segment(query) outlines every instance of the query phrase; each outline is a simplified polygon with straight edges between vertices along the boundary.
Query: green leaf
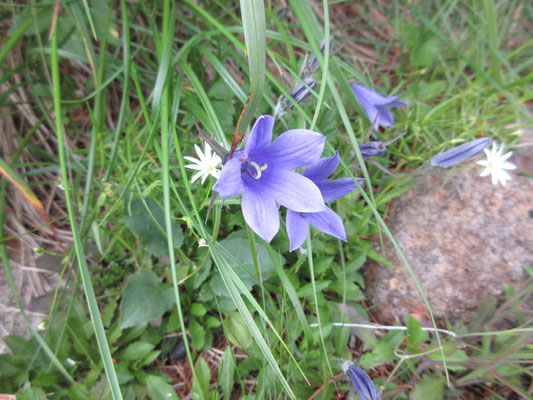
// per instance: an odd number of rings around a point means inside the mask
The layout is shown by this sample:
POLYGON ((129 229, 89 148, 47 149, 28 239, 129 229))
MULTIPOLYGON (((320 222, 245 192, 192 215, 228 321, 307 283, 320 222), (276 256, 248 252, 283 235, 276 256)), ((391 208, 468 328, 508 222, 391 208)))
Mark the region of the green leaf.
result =
MULTIPOLYGON (((299 298, 300 297, 305 297, 313 295, 315 292, 315 288, 314 288, 312 283, 308 283, 300 287, 296 292, 299 298)), ((316 282, 316 293, 318 293, 324 290, 329 287, 331 281, 327 280, 325 281, 320 281, 316 282)))
MULTIPOLYGON (((251 290, 253 285, 257 280, 257 275, 254 268, 252 256, 250 250, 248 239, 241 237, 237 237, 239 233, 230 236, 226 239, 219 242, 227 254, 228 263, 237 273, 248 290, 251 290)), ((273 263, 266 248, 262 243, 258 242, 256 245, 257 255, 260 262, 261 274, 264 282, 272 276, 275 268, 273 263)), ((216 272, 210 282, 211 287, 217 296, 229 296, 227 289, 221 277, 219 272, 216 272)), ((284 258, 280 262, 284 264, 284 258)))
POLYGON ((229 339, 235 344, 240 347, 244 349, 249 349, 253 342, 253 340, 243 318, 239 312, 231 312, 227 317, 224 323, 225 330, 229 339))
POLYGON ((139 362, 138 365, 141 367, 148 365, 152 363, 158 358, 162 351, 160 350, 156 350, 152 351, 145 356, 144 359, 139 362))
POLYGON ((348 281, 346 282, 340 281, 336 281, 329 285, 329 289, 334 291, 338 294, 342 296, 345 287, 346 290, 346 296, 348 300, 355 301, 360 301, 366 299, 363 293, 359 287, 353 283, 348 281))
POLYGON ((407 339, 410 345, 412 345, 426 341, 428 337, 428 333, 422 330, 420 322, 410 315, 407 324, 407 339))
POLYGON ((24 388, 18 391, 16 397, 17 400, 38 400, 47 399, 46 395, 43 390, 39 387, 34 388, 30 387, 26 388, 24 388))
POLYGON ((207 400, 208 398, 211 372, 208 365, 204 358, 200 357, 198 360, 196 371, 196 379, 193 379, 192 398, 197 398, 203 400, 207 400))
POLYGON ((154 375, 148 375, 146 382, 149 396, 153 399, 158 399, 179 400, 177 395, 170 384, 169 384, 162 378, 158 376, 154 375))
MULTIPOLYGON (((167 240, 165 231, 164 212, 154 199, 150 198, 141 199, 130 195, 130 200, 127 204, 126 216, 125 218, 128 228, 136 235, 140 237, 146 250, 156 255, 168 254, 167 240)), ((173 242, 175 247, 179 248, 183 243, 183 232, 177 224, 172 223, 173 242)))
POLYGON ((332 266, 331 265, 334 259, 334 257, 317 257, 317 258, 314 263, 315 271, 315 276, 319 276, 332 266))
POLYGON ((410 91, 415 98, 419 101, 425 101, 433 99, 439 96, 446 88, 446 82, 442 80, 435 80, 437 81, 429 82, 421 81, 414 84, 410 86, 410 91))
POLYGON ((190 332, 192 346, 198 351, 202 349, 204 345, 206 333, 204 328, 199 322, 192 318, 189 325, 189 334, 190 332))
POLYGON ((410 392, 409 397, 410 400, 439 400, 444 398, 444 389, 446 382, 445 377, 436 377, 426 376, 423 380, 416 385, 414 389, 410 392))
POLYGON ((240 4, 245 42, 248 58, 250 81, 250 93, 248 106, 245 109, 240 122, 238 133, 242 136, 250 123, 262 99, 264 87, 265 79, 266 49, 266 38, 265 9, 263 0, 240 0, 240 4))
POLYGON ((441 52, 441 43, 439 38, 432 33, 428 33, 422 37, 419 44, 411 53, 410 61, 412 66, 418 67, 425 68, 429 67, 438 56, 441 52))
POLYGON ((221 321, 216 317, 212 316, 208 316, 206 319, 206 323, 207 327, 212 328, 217 328, 221 325, 221 321))
POLYGON ((200 317, 206 314, 207 310, 203 304, 199 303, 194 303, 191 305, 190 312, 192 315, 200 317))
MULTIPOLYGON (((445 360, 447 361, 456 363, 464 361, 468 359, 467 354, 462 350, 457 350, 450 354, 445 354, 445 360)), ((427 355, 428 359, 439 362, 443 361, 442 360, 442 355, 434 353, 427 355)), ((448 365, 448 369, 452 371, 465 371, 467 368, 457 365, 448 365)))
POLYGON ((395 358, 394 352, 394 348, 388 343, 383 341, 379 341, 374 347, 370 353, 366 353, 362 355, 360 362, 362 367, 369 367, 376 364, 391 360, 395 358))
POLYGON ((159 317, 165 312, 173 307, 175 300, 172 288, 164 288, 156 274, 153 271, 141 270, 129 276, 120 306, 121 314, 120 328, 122 329, 146 323, 155 318, 159 317))
POLYGON ((104 325, 104 326, 108 327, 111 323, 116 309, 118 305, 117 301, 115 300, 111 300, 104 308, 102 318, 104 325))
POLYGON ((138 341, 131 344, 117 354, 116 357, 121 360, 135 360, 140 359, 144 357, 150 353, 153 350, 154 346, 152 343, 138 341))
POLYGON ((229 345, 224 352, 222 359, 222 369, 220 379, 222 390, 223 396, 224 394, 224 399, 229 400, 231 397, 232 391, 234 384, 234 374, 236 366, 234 356, 229 345))

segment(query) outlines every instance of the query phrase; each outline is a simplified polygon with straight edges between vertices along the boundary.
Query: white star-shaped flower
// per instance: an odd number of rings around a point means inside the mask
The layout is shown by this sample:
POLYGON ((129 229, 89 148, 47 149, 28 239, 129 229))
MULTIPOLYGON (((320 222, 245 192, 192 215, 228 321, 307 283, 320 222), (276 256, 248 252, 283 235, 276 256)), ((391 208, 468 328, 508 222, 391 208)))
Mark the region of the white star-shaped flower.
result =
POLYGON ((209 144, 205 143, 204 150, 204 153, 197 144, 193 146, 199 159, 193 157, 185 156, 184 159, 193 163, 184 166, 193 170, 197 170, 198 172, 194 174, 191 180, 193 184, 198 178, 202 177, 201 183, 203 184, 208 176, 210 175, 217 179, 220 177, 220 170, 216 168, 221 164, 222 160, 217 154, 213 153, 209 144))
POLYGON ((491 149, 483 149, 488 159, 480 161, 476 163, 485 167, 480 176, 486 176, 491 174, 492 180, 492 184, 496 186, 499 181, 504 186, 506 185, 507 181, 512 179, 510 175, 505 171, 506 169, 510 170, 518 168, 514 164, 505 161, 513 155, 513 151, 503 154, 504 150, 504 143, 500 147, 494 142, 491 149))

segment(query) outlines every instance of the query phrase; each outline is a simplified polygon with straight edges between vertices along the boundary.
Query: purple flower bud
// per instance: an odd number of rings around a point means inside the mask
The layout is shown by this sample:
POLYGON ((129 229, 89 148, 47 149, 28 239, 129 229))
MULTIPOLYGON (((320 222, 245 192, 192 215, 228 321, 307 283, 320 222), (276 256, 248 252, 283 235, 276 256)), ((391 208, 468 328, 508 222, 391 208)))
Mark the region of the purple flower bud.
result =
POLYGON ((381 400, 381 394, 373 383, 369 376, 360 368, 353 363, 348 361, 342 363, 341 367, 347 377, 351 382, 355 390, 361 398, 363 400, 381 400))
MULTIPOLYGON (((315 90, 317 86, 317 81, 313 78, 306 78, 301 82, 290 92, 291 97, 299 104, 304 100, 311 95, 311 90, 315 90)), ((289 99, 284 97, 283 100, 288 108, 293 108, 294 104, 289 99)))
POLYGON ((386 151, 386 146, 380 141, 373 141, 368 143, 359 145, 359 148, 363 157, 363 159, 366 159, 371 157, 380 156, 386 151))
POLYGON ((465 143, 432 158, 431 165, 435 166, 446 167, 456 164, 464 160, 480 153, 491 144, 492 138, 485 137, 487 138, 481 138, 465 143))
MULTIPOLYGON (((314 54, 313 55, 309 63, 309 68, 310 74, 312 74, 317 71, 319 67, 319 63, 314 54)), ((326 40, 325 38, 320 42, 319 46, 319 50, 324 57, 326 40)), ((334 42, 333 36, 330 36, 329 43, 329 49, 330 53, 331 53, 333 46, 333 40, 334 42)))

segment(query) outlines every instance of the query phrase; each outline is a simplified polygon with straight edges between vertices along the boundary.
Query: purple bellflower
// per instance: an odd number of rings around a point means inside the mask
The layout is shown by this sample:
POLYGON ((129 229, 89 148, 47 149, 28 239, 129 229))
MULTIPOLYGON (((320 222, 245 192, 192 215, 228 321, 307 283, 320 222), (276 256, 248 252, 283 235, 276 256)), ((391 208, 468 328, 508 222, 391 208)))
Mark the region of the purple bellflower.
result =
POLYGON ((355 83, 351 87, 353 93, 365 113, 376 131, 379 129, 379 126, 389 127, 393 125, 394 119, 392 112, 388 107, 400 107, 408 105, 410 103, 397 100, 399 96, 386 97, 361 84, 355 83))
POLYGON ((378 141, 374 141, 364 144, 359 145, 360 152, 361 152, 363 160, 373 157, 380 156, 387 150, 387 146, 393 143, 403 137, 407 132, 405 132, 385 142, 378 141))
POLYGON ((432 158, 431 165, 435 166, 446 167, 456 164, 464 160, 480 153, 491 144, 492 140, 491 138, 486 137, 484 138, 479 138, 469 142, 465 143, 432 158))
POLYGON ((363 159, 366 159, 371 157, 380 156, 386 151, 386 146, 380 141, 373 141, 368 143, 359 145, 359 149, 360 149, 363 159))
POLYGON ((318 160, 324 148, 325 137, 318 133, 303 129, 295 129, 287 131, 272 141, 274 118, 265 114, 257 119, 248 138, 243 151, 238 151, 224 164, 219 178, 213 188, 223 198, 233 197, 242 193, 241 207, 246 223, 265 241, 270 242, 279 230, 280 223, 277 203, 297 212, 320 212, 326 209, 320 190, 311 180, 293 171, 293 170, 310 164, 318 160))
POLYGON ((379 391, 374 384, 370 378, 361 368, 357 366, 351 362, 347 361, 342 363, 341 367, 343 370, 346 376, 351 382, 355 390, 358 394, 362 400, 381 400, 381 395, 379 391))
MULTIPOLYGON (((308 235, 309 229, 309 223, 320 231, 346 241, 346 235, 343 223, 342 218, 327 206, 324 211, 317 212, 301 212, 288 207, 286 223, 287 231, 290 242, 290 252, 302 246, 308 235)), ((335 155, 329 158, 323 158, 308 166, 302 174, 305 177, 311 180, 319 189, 325 202, 330 202, 346 195, 355 189, 356 185, 351 178, 343 178, 332 181, 325 181, 338 166, 339 160, 338 151, 335 155)), ((358 179, 358 183, 362 185, 363 179, 358 179)))

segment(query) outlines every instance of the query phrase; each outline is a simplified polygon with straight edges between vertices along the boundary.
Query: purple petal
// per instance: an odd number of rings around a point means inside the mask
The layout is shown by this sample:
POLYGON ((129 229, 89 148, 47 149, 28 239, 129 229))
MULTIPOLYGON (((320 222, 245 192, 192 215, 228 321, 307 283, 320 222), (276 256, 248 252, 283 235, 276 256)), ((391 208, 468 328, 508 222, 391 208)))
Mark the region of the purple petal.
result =
POLYGON ((388 106, 393 107, 402 107, 410 104, 410 102, 406 101, 402 101, 396 100, 389 103, 388 106))
POLYGON ((323 151, 325 140, 325 136, 313 131, 301 129, 294 129, 284 133, 274 140, 273 142, 266 150, 259 153, 250 154, 251 158, 257 157, 257 159, 267 163, 269 167, 291 170, 310 164, 318 160, 323 151))
POLYGON ((379 116, 377 121, 377 125, 380 126, 389 127, 393 125, 394 121, 394 119, 392 111, 385 106, 381 106, 379 105, 375 107, 378 111, 379 116))
POLYGON ((379 126, 378 119, 379 112, 375 105, 371 103, 364 97, 358 97, 357 95, 355 96, 369 120, 373 125, 374 123, 374 129, 377 130, 379 126))
POLYGON ((280 223, 277 205, 274 199, 269 196, 265 196, 262 192, 246 186, 242 199, 241 205, 244 218, 246 222, 254 232, 266 241, 270 242, 279 230, 280 223))
POLYGON ((395 101, 398 96, 386 97, 375 91, 361 84, 354 83, 351 87, 353 93, 357 99, 360 103, 363 101, 370 104, 377 105, 385 105, 391 103, 389 102, 395 101))
POLYGON ((325 210, 325 205, 319 189, 311 180, 297 173, 287 170, 269 168, 263 172, 261 179, 256 179, 245 177, 246 186, 253 185, 255 190, 262 193, 263 195, 273 197, 278 203, 287 208, 299 212, 319 212, 325 210))
POLYGON ((310 165, 306 168, 302 175, 310 179, 315 183, 327 179, 335 170, 339 164, 339 160, 338 151, 331 157, 329 158, 322 158, 310 165))
POLYGON ((342 178, 332 181, 327 181, 317 182, 316 184, 320 190, 325 203, 335 200, 344 196, 355 190, 357 186, 351 178, 347 177, 346 178, 342 178))
POLYGON ((434 166, 438 166, 445 167, 453 165, 458 163, 481 152, 491 144, 492 139, 487 137, 485 138, 481 138, 465 143, 432 158, 431 163, 434 166))
MULTIPOLYGON (((317 86, 317 81, 313 78, 306 78, 303 82, 298 84, 290 93, 291 97, 299 104, 308 97, 313 93, 309 89, 314 91, 317 86)), ((292 108, 295 106, 289 99, 285 98, 285 101, 288 107, 292 108)))
POLYGON ((221 174, 214 186, 213 189, 218 192, 221 198, 225 198, 235 196, 241 193, 244 189, 243 182, 241 176, 241 161, 237 158, 233 158, 226 162, 222 169, 221 174))
POLYGON ((325 211, 317 213, 305 213, 305 216, 310 223, 318 230, 330 235, 338 238, 346 242, 346 236, 342 218, 327 206, 325 211))
POLYGON ((274 124, 274 117, 267 115, 262 115, 257 119, 247 140, 245 148, 245 157, 248 157, 249 154, 255 152, 260 151, 268 147, 272 141, 272 132, 274 124))
POLYGON ((358 367, 353 363, 345 373, 348 377, 353 385, 356 391, 362 400, 380 400, 381 398, 380 393, 370 378, 362 369, 358 367))
POLYGON ((305 217, 301 213, 295 212, 291 210, 287 210, 286 227, 290 242, 290 252, 302 246, 306 239, 308 235, 309 229, 309 224, 305 217))

